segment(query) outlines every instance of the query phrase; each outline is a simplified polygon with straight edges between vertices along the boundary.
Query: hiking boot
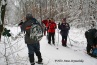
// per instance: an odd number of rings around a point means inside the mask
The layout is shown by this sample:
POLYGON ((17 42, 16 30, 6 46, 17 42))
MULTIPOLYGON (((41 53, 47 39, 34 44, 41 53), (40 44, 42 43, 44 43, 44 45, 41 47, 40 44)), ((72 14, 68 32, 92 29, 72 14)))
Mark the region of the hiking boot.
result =
POLYGON ((53 43, 54 46, 55 44, 55 42, 51 42, 53 43))
POLYGON ((65 47, 68 47, 66 46, 68 45, 64 44, 65 47))
POLYGON ((86 53, 91 56, 92 54, 88 52, 86 53))
POLYGON ((36 62, 36 63, 41 64, 43 64, 42 59, 41 59, 36 62))
POLYGON ((67 45, 62 44, 62 46, 67 47, 67 45))
POLYGON ((47 43, 50 44, 51 46, 51 43, 47 43))
POLYGON ((42 62, 42 59, 39 59, 38 62, 42 62))
POLYGON ((31 65, 35 65, 34 61, 32 64, 31 62, 31 65))
POLYGON ((35 63, 39 64, 43 64, 43 62, 38 62, 38 61, 35 63))

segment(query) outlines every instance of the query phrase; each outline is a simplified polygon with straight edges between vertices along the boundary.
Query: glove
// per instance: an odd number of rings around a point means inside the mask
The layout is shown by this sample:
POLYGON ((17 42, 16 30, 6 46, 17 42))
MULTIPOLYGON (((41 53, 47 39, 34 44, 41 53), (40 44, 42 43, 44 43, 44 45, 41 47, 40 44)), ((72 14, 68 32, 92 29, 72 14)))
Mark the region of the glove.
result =
POLYGON ((10 37, 12 35, 8 32, 10 32, 10 30, 7 30, 5 27, 3 34, 3 36, 7 36, 10 37))

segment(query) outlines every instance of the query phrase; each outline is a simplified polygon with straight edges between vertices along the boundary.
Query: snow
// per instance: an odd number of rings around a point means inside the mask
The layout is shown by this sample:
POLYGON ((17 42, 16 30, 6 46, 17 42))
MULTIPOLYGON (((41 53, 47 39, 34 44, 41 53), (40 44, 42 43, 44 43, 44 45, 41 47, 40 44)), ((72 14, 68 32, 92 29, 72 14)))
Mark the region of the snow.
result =
MULTIPOLYGON (((49 45, 47 41, 46 36, 44 36, 40 42, 40 49, 43 59, 44 64, 47 65, 97 65, 97 59, 93 58, 89 56, 85 53, 86 51, 85 52, 86 46, 86 40, 84 36, 85 29, 83 28, 78 28, 80 29, 75 28, 71 28, 69 32, 69 34, 67 44, 68 47, 63 47, 61 44, 61 37, 59 33, 59 32, 58 28, 56 31, 55 38, 56 42, 55 40, 56 43, 54 47, 54 45, 49 45), (70 45, 72 44, 73 46, 70 45)), ((13 36, 13 38, 11 38, 3 37, 2 35, 2 39, 0 43, 0 65, 6 65, 6 63, 7 63, 5 59, 7 59, 8 63, 8 65, 30 65, 28 55, 28 50, 26 44, 24 42, 24 34, 21 34, 21 36, 18 36, 15 40, 13 39, 20 31, 20 28, 19 27, 7 26, 5 26, 9 29, 10 29, 13 36), (6 45, 6 49, 5 51, 5 47, 6 45), (5 41, 6 43, 3 42, 5 41), (9 41, 10 43, 7 42, 9 41), (6 55, 5 53, 6 50, 6 55)), ((35 61, 37 61, 37 57, 35 55, 35 61)))

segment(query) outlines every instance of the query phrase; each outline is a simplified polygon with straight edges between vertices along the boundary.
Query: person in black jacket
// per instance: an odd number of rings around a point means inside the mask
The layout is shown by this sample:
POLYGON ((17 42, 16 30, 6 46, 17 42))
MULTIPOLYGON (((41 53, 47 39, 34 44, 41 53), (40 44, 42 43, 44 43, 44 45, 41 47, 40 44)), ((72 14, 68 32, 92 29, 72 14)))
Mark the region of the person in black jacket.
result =
MULTIPOLYGON (((38 58, 38 62, 39 64, 42 63, 42 59, 43 61, 40 50, 40 46, 39 41, 35 41, 30 38, 30 30, 32 23, 37 23, 37 20, 31 16, 33 15, 31 14, 27 14, 26 16, 26 20, 22 25, 21 27, 24 32, 26 32, 25 37, 25 42, 27 45, 29 54, 29 58, 31 65, 35 65, 34 60, 34 52, 38 58)), ((39 24, 39 23, 38 22, 38 24, 39 24)))
POLYGON ((87 48, 86 46, 87 54, 91 55, 89 54, 92 54, 90 52, 97 44, 97 30, 95 29, 89 29, 89 30, 85 32, 85 36, 87 40, 87 48))
POLYGON ((66 48, 67 44, 67 38, 69 31, 70 27, 68 23, 66 22, 66 18, 64 18, 63 20, 62 18, 62 23, 60 24, 59 22, 58 27, 61 31, 60 32, 60 33, 62 37, 62 46, 65 46, 66 48))

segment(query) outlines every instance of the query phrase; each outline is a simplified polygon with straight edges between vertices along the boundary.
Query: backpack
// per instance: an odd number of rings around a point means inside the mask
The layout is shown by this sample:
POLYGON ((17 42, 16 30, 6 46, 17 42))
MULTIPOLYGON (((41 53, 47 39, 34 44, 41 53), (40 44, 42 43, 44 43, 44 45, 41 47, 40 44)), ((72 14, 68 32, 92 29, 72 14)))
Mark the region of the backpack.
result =
POLYGON ((32 23, 30 30, 30 39, 34 40, 35 41, 40 41, 42 39, 43 35, 43 29, 39 22, 36 20, 36 23, 32 23))
POLYGON ((92 55, 97 57, 97 48, 95 48, 94 50, 93 48, 92 55))

